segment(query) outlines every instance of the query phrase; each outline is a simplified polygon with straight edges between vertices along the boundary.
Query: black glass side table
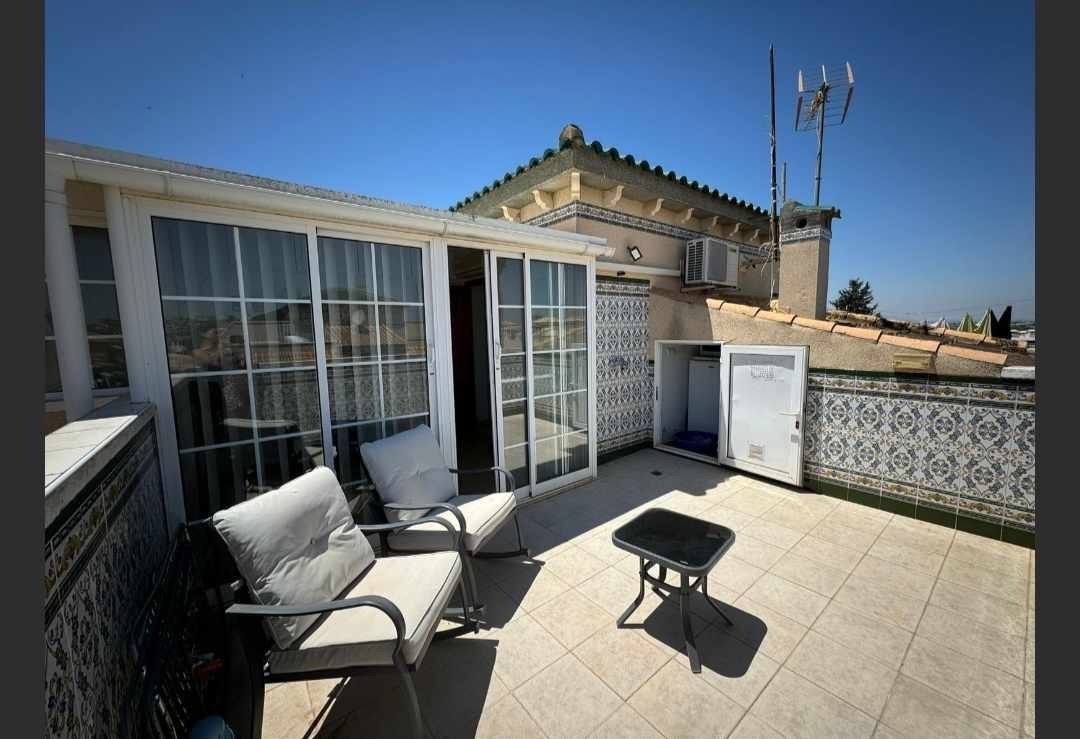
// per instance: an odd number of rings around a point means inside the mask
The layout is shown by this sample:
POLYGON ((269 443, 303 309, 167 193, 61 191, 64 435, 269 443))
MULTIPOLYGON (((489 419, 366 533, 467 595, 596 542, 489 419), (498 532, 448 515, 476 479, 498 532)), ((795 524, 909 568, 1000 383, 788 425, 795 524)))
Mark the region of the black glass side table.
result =
POLYGON ((707 575, 735 541, 735 533, 727 527, 662 508, 653 508, 642 513, 613 532, 612 541, 615 546, 639 557, 639 594, 616 622, 620 628, 644 599, 646 581, 650 583, 654 592, 667 601, 678 592, 685 641, 692 672, 701 673, 701 666, 690 622, 689 597, 698 588, 707 601, 730 626, 735 624, 707 592, 707 575), (668 568, 679 575, 679 585, 665 582, 668 568), (656 577, 648 571, 655 566, 659 569, 656 577))

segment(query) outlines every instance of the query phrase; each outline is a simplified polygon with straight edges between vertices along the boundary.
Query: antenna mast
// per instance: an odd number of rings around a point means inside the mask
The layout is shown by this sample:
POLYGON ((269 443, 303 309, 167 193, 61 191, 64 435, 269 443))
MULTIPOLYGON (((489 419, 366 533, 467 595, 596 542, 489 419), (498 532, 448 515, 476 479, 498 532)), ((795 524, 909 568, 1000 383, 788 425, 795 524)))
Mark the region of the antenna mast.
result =
POLYGON ((853 95, 855 82, 851 63, 846 64, 831 68, 821 65, 821 84, 815 89, 809 89, 802 70, 798 70, 798 91, 795 126, 795 131, 808 131, 815 127, 817 135, 817 153, 815 175, 815 207, 820 205, 821 168, 825 127, 844 124, 853 95))
POLYGON ((775 265, 779 257, 777 225, 777 193, 776 160, 776 104, 774 58, 774 49, 770 44, 769 55, 770 82, 770 163, 771 203, 770 228, 770 245, 771 249, 770 262, 770 300, 777 296, 775 273, 775 265))

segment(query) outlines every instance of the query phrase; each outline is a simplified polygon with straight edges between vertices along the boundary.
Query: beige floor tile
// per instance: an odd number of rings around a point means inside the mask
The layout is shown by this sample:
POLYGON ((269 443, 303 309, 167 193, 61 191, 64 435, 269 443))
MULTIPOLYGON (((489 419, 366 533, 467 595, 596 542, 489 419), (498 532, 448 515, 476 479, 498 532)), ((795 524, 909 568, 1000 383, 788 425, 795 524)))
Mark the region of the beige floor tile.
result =
POLYGON ((831 513, 824 519, 827 523, 839 525, 859 531, 877 537, 891 520, 891 516, 879 510, 851 503, 843 502, 831 513))
POLYGON ((899 669, 912 638, 912 633, 895 625, 871 617, 832 601, 815 622, 812 630, 824 635, 884 664, 894 669, 899 669))
POLYGON ((954 611, 928 605, 916 633, 920 636, 956 649, 962 653, 1022 679, 1024 672, 1025 648, 1026 640, 1022 636, 1008 634, 983 624, 976 623, 954 611))
POLYGON ((1026 607, 1027 599, 1027 583, 1025 579, 1015 578, 990 570, 984 569, 953 559, 947 559, 939 575, 940 579, 955 583, 1026 607))
POLYGON ((768 543, 749 535, 742 531, 737 534, 735 542, 724 557, 735 557, 764 570, 768 569, 783 555, 786 550, 768 543))
POLYGON ((746 486, 725 499, 723 505, 753 516, 760 516, 783 500, 783 497, 770 491, 766 491, 756 487, 746 486))
POLYGON ((944 560, 943 556, 927 550, 914 548, 890 540, 879 538, 869 550, 868 554, 878 559, 911 569, 930 576, 936 576, 939 571, 944 560))
POLYGON ((758 718, 751 712, 747 712, 742 719, 731 736, 734 739, 783 739, 783 735, 758 718))
POLYGON ((643 638, 640 631, 632 629, 619 629, 613 623, 596 633, 575 648, 574 654, 624 700, 634 692, 670 659, 670 655, 655 645, 650 638, 643 638))
POLYGON ((946 554, 953 540, 954 530, 941 526, 896 515, 885 527, 881 532, 880 538, 913 548, 925 550, 941 555, 946 554))
POLYGON ((475 739, 547 739, 538 725, 516 699, 513 695, 508 695, 484 712, 476 731, 475 739))
POLYGON ((1017 547, 1017 553, 1004 553, 1010 551, 985 547, 968 539, 962 539, 957 538, 953 543, 948 553, 948 557, 985 569, 991 570, 1014 578, 1027 580, 1029 573, 1029 560, 1024 554, 1027 550, 1023 550, 1017 547))
POLYGON ((847 578, 848 573, 792 553, 788 552, 770 569, 771 573, 802 586, 827 597, 833 596, 847 578))
POLYGON ((767 510, 761 517, 762 519, 805 534, 809 532, 822 521, 828 512, 823 510, 809 510, 806 506, 794 501, 785 501, 767 510))
POLYGON ((490 633, 487 637, 497 639, 495 664, 494 668, 496 673, 508 688, 512 690, 566 653, 566 649, 530 616, 525 615, 501 629, 490 633))
POLYGON ((877 718, 881 713, 896 677, 897 671, 838 642, 810 630, 786 662, 785 667, 795 672, 871 716, 877 718))
POLYGON ((719 524, 738 532, 756 520, 756 516, 735 509, 721 503, 709 508, 697 514, 697 517, 719 524))
POLYGON ((619 616, 637 595, 639 590, 639 584, 637 578, 624 573, 613 567, 602 571, 575 587, 580 593, 613 616, 619 616))
MULTIPOLYGON (((664 601, 652 592, 647 591, 643 602, 626 621, 624 628, 634 631, 670 657, 685 650, 685 641, 680 608, 677 602, 664 601)), ((709 627, 710 621, 699 617, 692 606, 690 614, 691 629, 695 635, 709 627)))
POLYGON ((1026 736, 1031 737, 1035 737, 1035 685, 1032 683, 1025 683, 1024 715, 1023 720, 1023 731, 1026 736))
POLYGON ((641 715, 646 717, 666 737, 726 736, 733 730, 743 713, 743 709, 688 670, 684 669, 672 661, 667 664, 629 698, 629 704, 641 715))
MULTIPOLYGON (((483 712, 506 696, 510 691, 494 671, 497 645, 493 640, 473 639, 451 639, 433 644, 429 650, 420 669, 414 674, 414 682, 425 720, 436 736, 452 736, 473 735, 483 712)), ((394 683, 397 679, 392 675, 383 675, 382 680, 394 683)))
POLYGON ((903 739, 904 735, 879 722, 875 730, 873 737, 875 739, 903 739))
POLYGON ((900 672, 958 700, 1015 729, 1019 729, 1021 721, 1023 690, 1023 684, 1020 679, 977 661, 953 649, 916 635, 913 640, 900 672))
POLYGON ((775 660, 782 662, 788 657, 807 631, 806 627, 768 607, 745 596, 734 602, 734 608, 727 611, 735 623, 734 627, 721 626, 753 649, 758 650, 775 660))
POLYGON ((553 573, 548 571, 546 567, 534 576, 533 573, 505 580, 499 583, 499 587, 513 599, 520 604, 520 608, 527 613, 541 606, 570 589, 570 585, 553 573))
POLYGON ((797 543, 790 551, 800 556, 842 571, 850 573, 862 558, 864 552, 831 542, 813 535, 808 535, 797 543))
POLYGON ((264 702, 262 734, 267 739, 290 739, 302 735, 314 721, 315 717, 306 682, 278 684, 273 690, 264 691, 264 702))
POLYGON ((835 522, 830 515, 810 532, 810 535, 836 545, 843 546, 857 551, 863 555, 877 539, 878 533, 871 533, 835 522))
POLYGON ((603 561, 577 546, 571 546, 564 549, 546 563, 544 570, 557 576, 563 581, 571 585, 577 585, 606 567, 603 561))
POLYGON ((542 569, 541 560, 530 560, 522 558, 508 558, 506 559, 472 559, 472 565, 478 577, 487 579, 493 582, 498 583, 508 579, 519 579, 529 572, 536 574, 542 569))
POLYGON ((610 534, 600 534, 591 537, 577 545, 583 550, 608 565, 613 565, 621 560, 630 556, 626 551, 619 549, 612 543, 610 534))
POLYGON ((828 599, 821 595, 801 586, 778 577, 767 572, 744 594, 749 598, 805 626, 809 627, 828 603, 828 599))
POLYGON ((852 574, 833 598, 833 602, 872 617, 901 627, 913 633, 926 605, 922 600, 910 597, 891 584, 869 577, 852 574))
POLYGON ((1035 682, 1035 665, 1036 651, 1033 643, 1029 642, 1028 648, 1026 650, 1026 657, 1024 678, 1026 682, 1033 683, 1035 682))
POLYGON ((533 618, 568 649, 572 649, 606 624, 611 623, 611 615, 590 601, 575 590, 568 590, 531 613, 533 618))
POLYGON ((815 739, 822 737, 871 737, 875 727, 874 719, 786 668, 781 668, 750 711, 755 715, 787 737, 815 739))
POLYGON ((881 722, 905 736, 914 737, 947 737, 960 739, 968 737, 976 738, 993 737, 1001 739, 1016 736, 1015 731, 919 682, 900 674, 882 716, 881 722))
POLYGON ((896 564, 891 563, 868 554, 860 562, 853 572, 851 576, 870 578, 887 585, 900 592, 910 597, 925 601, 929 599, 934 585, 934 577, 896 564))
POLYGON ((938 578, 929 601, 930 604, 955 611, 977 623, 983 624, 1014 635, 1024 635, 1026 630, 1026 610, 1022 605, 1010 602, 967 587, 938 578))
MULTIPOLYGON (((780 664, 759 651, 753 650, 727 633, 720 627, 714 625, 695 637, 702 668, 700 675, 712 686, 744 708, 749 708, 779 668, 780 664)), ((674 661, 689 671, 689 660, 685 654, 678 654, 674 661)))
POLYGON ((622 705, 622 700, 572 654, 567 654, 516 689, 513 694, 546 734, 551 737, 586 737, 594 731, 622 705))
POLYGON ((710 586, 718 585, 740 596, 761 577, 766 571, 733 556, 724 556, 709 573, 710 586))
POLYGON ((629 705, 625 703, 592 735, 593 739, 663 739, 661 734, 629 705))
POLYGON ((743 533, 785 550, 790 549, 806 534, 774 523, 759 519, 745 528, 743 533))

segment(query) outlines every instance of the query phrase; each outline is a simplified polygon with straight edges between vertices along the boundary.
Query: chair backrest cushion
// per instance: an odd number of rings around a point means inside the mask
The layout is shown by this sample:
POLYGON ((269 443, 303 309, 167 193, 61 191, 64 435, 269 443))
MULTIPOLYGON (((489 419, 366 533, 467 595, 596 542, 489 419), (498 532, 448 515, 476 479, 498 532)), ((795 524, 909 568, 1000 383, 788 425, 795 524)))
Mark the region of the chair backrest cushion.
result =
MULTIPOLYGON (((215 513, 212 519, 215 528, 225 542, 254 599, 261 605, 304 605, 337 599, 375 559, 369 543, 355 523, 345 496, 333 472, 325 467, 319 467, 274 490, 215 513)), ((275 642, 283 650, 301 635, 318 619, 318 615, 294 617, 276 617, 265 620, 275 642)))
MULTIPOLYGON (((453 479, 431 430, 427 425, 420 425, 411 429, 383 439, 361 445, 360 452, 368 473, 383 503, 419 504, 444 502, 456 495, 453 479)), ((423 516, 425 511, 394 512, 389 510, 385 512, 390 521, 411 520, 423 516)))

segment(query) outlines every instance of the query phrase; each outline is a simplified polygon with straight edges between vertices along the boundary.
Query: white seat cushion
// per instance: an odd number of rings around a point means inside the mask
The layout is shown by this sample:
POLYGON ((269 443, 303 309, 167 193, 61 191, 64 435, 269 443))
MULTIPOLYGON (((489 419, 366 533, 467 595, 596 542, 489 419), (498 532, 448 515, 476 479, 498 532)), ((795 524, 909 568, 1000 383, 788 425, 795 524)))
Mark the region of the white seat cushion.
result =
MULTIPOLYGON (((355 523, 345 496, 333 472, 325 467, 319 467, 278 488, 213 514, 213 525, 225 542, 255 601, 262 605, 304 605, 334 600, 375 560, 372 548, 355 523)), ((266 623, 278 648, 286 648, 317 620, 317 615, 267 618, 266 623)))
MULTIPOLYGON (((457 552, 434 552, 412 555, 379 558, 365 574, 341 598, 379 594, 394 603, 401 611, 405 623, 404 660, 413 665, 429 642, 460 579, 461 561, 457 552)), ((393 664, 392 656, 397 632, 390 618, 377 608, 365 606, 335 611, 323 618, 288 649, 271 651, 269 662, 270 673, 294 673, 393 664)))
MULTIPOLYGON (((445 502, 455 495, 454 482, 431 429, 425 425, 421 425, 378 441, 365 443, 360 446, 360 453, 367 471, 383 503, 419 504, 445 502)), ((424 515, 424 511, 387 511, 386 515, 389 521, 413 520, 424 515)))
MULTIPOLYGON (((475 552, 493 536, 514 511, 516 500, 514 493, 490 493, 479 495, 464 495, 456 496, 445 502, 458 508, 465 519, 467 529, 464 539, 465 550, 475 552)), ((403 550, 426 551, 445 549, 450 545, 450 536, 445 527, 429 521, 392 534, 388 538, 391 547, 403 550)), ((435 510, 439 518, 448 521, 456 531, 459 526, 456 518, 451 512, 435 510)))

